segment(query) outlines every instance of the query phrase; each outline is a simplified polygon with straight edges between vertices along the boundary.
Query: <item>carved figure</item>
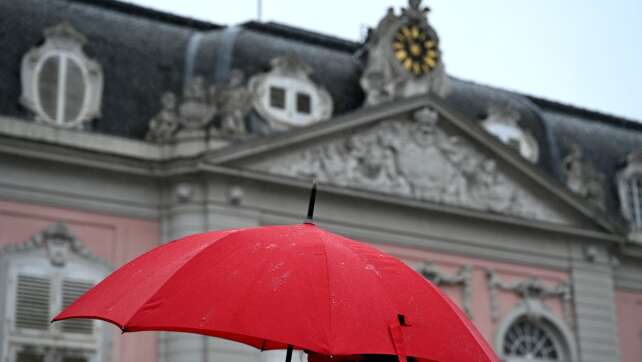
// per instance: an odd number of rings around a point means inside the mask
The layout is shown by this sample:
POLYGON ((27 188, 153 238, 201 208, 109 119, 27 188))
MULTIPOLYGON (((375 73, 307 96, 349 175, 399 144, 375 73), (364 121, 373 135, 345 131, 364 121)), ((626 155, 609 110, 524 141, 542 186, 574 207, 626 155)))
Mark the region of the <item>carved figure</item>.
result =
POLYGON ((231 72, 230 77, 226 86, 221 91, 219 95, 221 122, 221 131, 223 135, 235 137, 241 137, 247 135, 247 130, 245 124, 245 117, 251 108, 252 100, 252 92, 246 89, 243 85, 244 75, 242 71, 236 69, 231 72))
POLYGON ((155 116, 151 120, 149 124, 149 129, 146 135, 146 140, 152 142, 163 143, 168 141, 171 139, 178 128, 179 122, 179 118, 176 109, 176 96, 171 92, 165 92, 161 97, 162 110, 155 116))
POLYGON ((269 172, 300 177, 315 177, 320 181, 342 186, 355 187, 422 200, 527 217, 550 221, 555 220, 555 212, 536 202, 534 197, 519 189, 509 179, 498 172, 496 162, 483 156, 465 140, 449 135, 437 125, 438 118, 432 109, 423 109, 414 113, 412 120, 395 120, 385 121, 367 130, 349 137, 287 155, 282 159, 264 166, 269 172))
POLYGON ((208 94, 206 90, 204 78, 201 76, 195 76, 189 83, 184 90, 182 102, 179 107, 180 121, 181 126, 187 129, 200 129, 205 127, 216 113, 216 105, 208 101, 208 94))
POLYGON ((564 171, 566 175, 566 185, 571 191, 592 202, 600 208, 604 208, 604 175, 595 168, 591 162, 584 160, 582 148, 578 144, 573 144, 568 155, 564 159, 562 165, 564 171))

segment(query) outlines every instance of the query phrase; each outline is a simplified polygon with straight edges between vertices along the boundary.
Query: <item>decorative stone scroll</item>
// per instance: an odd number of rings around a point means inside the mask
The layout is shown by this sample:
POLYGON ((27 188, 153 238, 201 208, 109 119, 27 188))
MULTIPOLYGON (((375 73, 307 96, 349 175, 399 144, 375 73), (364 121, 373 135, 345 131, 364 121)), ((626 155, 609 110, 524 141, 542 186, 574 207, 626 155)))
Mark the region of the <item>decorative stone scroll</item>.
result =
POLYGON ((510 292, 519 296, 526 307, 528 317, 536 319, 540 317, 542 309, 545 308, 542 302, 548 298, 559 298, 562 304, 563 308, 564 317, 568 325, 572 326, 571 301, 571 292, 570 285, 566 282, 561 282, 553 287, 546 287, 538 277, 530 277, 520 281, 512 283, 505 283, 498 278, 494 270, 488 268, 487 273, 488 286, 490 291, 490 299, 491 317, 494 322, 499 319, 499 310, 497 292, 502 291, 510 292))
POLYGON ((394 120, 384 121, 371 128, 344 138, 290 153, 274 160, 254 166, 259 170, 293 177, 310 178, 316 177, 318 181, 339 186, 369 190, 414 199, 536 219, 559 222, 556 213, 541 203, 511 180, 499 172, 495 161, 485 156, 464 139, 449 135, 437 125, 439 115, 428 107, 415 112, 411 120, 394 120))
POLYGON ((69 254, 73 253, 81 257, 111 268, 110 265, 91 253, 91 252, 75 235, 71 233, 65 223, 60 222, 51 225, 34 235, 29 239, 22 242, 7 245, 0 249, 0 255, 27 252, 39 249, 45 249, 46 252, 52 265, 59 267, 64 267, 69 258, 69 254))
POLYGON ((471 288, 472 268, 469 266, 463 266, 453 275, 448 275, 442 272, 431 262, 426 262, 420 271, 420 273, 438 287, 445 286, 458 286, 462 288, 463 292, 463 309, 467 316, 472 320, 473 316, 471 304, 472 298, 472 293, 471 288))

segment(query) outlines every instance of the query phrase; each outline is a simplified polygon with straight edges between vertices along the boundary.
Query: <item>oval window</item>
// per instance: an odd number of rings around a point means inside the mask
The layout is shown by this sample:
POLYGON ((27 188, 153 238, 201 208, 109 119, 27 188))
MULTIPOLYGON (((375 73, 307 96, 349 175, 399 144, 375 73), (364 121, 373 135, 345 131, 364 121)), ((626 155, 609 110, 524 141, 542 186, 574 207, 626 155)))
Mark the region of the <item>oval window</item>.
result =
POLYGON ((85 71, 81 64, 74 58, 64 54, 53 54, 42 59, 40 68, 36 75, 37 94, 36 105, 40 114, 48 120, 59 125, 73 125, 79 121, 85 112, 85 106, 87 95, 87 91, 85 75, 85 71))

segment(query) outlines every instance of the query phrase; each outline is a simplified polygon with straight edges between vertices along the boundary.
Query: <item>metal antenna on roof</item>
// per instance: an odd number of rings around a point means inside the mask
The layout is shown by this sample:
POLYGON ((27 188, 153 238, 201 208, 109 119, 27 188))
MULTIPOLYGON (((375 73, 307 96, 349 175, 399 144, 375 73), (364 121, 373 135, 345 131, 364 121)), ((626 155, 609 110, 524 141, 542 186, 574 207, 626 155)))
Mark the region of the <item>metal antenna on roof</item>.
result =
POLYGON ((259 22, 262 21, 262 0, 257 0, 257 19, 259 22))
POLYGON ((308 208, 307 217, 304 223, 313 224, 313 218, 315 202, 317 189, 317 184, 316 177, 313 181, 309 202, 308 208))

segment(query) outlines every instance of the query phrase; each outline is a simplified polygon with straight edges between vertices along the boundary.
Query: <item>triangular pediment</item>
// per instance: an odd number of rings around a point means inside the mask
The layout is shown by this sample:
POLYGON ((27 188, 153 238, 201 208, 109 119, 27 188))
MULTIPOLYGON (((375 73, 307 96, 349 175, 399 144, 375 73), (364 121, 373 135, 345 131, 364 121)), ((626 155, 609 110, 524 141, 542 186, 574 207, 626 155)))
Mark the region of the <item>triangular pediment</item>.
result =
POLYGON ((527 161, 475 125, 464 120, 453 120, 453 115, 436 107, 429 101, 420 106, 408 107, 393 115, 389 109, 381 108, 381 116, 356 117, 354 121, 334 122, 326 126, 320 125, 269 141, 246 145, 212 158, 212 163, 251 170, 255 172, 305 180, 315 179, 321 184, 396 197, 400 200, 417 201, 499 215, 526 220, 593 228, 597 230, 609 229, 609 225, 601 222, 566 191, 545 176, 527 161), (514 153, 507 156, 502 153, 514 153))

